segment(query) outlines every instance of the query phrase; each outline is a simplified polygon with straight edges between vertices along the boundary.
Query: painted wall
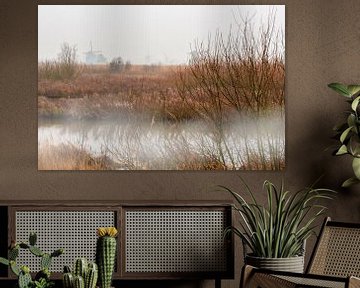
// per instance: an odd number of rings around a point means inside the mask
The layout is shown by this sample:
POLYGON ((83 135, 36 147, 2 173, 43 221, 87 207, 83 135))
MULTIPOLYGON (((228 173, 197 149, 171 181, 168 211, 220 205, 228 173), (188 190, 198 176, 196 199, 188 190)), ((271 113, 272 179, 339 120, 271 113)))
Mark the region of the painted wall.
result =
MULTIPOLYGON (((351 174, 351 166, 346 157, 334 158, 325 149, 332 144, 332 128, 343 116, 343 112, 346 107, 344 100, 328 89, 327 84, 334 81, 350 83, 360 83, 360 22, 357 20, 360 14, 360 4, 358 0, 249 1, 182 1, 181 4, 286 4, 286 170, 282 172, 146 172, 53 172, 37 171, 37 6, 35 1, 21 1, 1 0, 0 6, 0 200, 54 200, 58 199, 73 200, 205 200, 231 199, 228 196, 208 189, 213 184, 223 184, 233 188, 239 186, 238 175, 242 176, 257 192, 257 196, 264 202, 265 196, 261 189, 262 183, 267 178, 278 184, 283 178, 287 187, 294 190, 310 184, 322 174, 321 186, 335 189, 339 191, 337 200, 331 203, 328 214, 337 220, 360 222, 360 186, 352 188, 346 191, 339 189, 341 182, 351 174)), ((165 287, 213 287, 212 280, 202 283, 178 282, 165 287)), ((173 1, 108 1, 109 4, 125 4, 146 3, 169 4, 173 1)), ((224 281, 224 287, 238 287, 239 273, 237 273, 235 281, 224 281)), ((63 1, 58 2, 69 4, 75 3, 98 4, 97 0, 77 1, 63 1)), ((241 266, 241 249, 238 245, 236 268, 239 272, 241 266)), ((49 4, 51 1, 38 1, 38 4, 49 4)), ((312 250, 312 241, 309 242, 308 252, 312 250)), ((139 287, 134 284, 128 284, 132 287, 139 287)))

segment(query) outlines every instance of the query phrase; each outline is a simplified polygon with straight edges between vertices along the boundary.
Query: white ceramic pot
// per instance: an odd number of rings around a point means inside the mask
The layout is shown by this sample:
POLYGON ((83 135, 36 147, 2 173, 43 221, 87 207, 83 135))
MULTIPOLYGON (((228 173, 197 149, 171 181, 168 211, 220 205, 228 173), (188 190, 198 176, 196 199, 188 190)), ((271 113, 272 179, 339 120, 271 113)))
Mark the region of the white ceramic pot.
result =
POLYGON ((266 269, 278 271, 282 271, 302 273, 304 272, 304 256, 298 256, 286 258, 271 258, 255 257, 250 255, 246 255, 245 259, 245 263, 252 266, 264 269, 266 269))

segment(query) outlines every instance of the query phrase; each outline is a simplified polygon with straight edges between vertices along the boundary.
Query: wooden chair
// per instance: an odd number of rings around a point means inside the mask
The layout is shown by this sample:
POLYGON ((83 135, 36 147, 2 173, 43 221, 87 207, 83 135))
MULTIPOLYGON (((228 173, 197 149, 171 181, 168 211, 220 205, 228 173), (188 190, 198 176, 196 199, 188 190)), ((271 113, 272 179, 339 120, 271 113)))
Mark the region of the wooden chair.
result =
POLYGON ((266 288, 283 287, 287 288, 294 287, 318 287, 341 288, 353 288, 360 287, 360 248, 360 224, 351 223, 333 222, 330 218, 326 218, 323 225, 305 274, 286 272, 282 272, 260 269, 247 265, 243 268, 240 287, 245 288, 266 288))

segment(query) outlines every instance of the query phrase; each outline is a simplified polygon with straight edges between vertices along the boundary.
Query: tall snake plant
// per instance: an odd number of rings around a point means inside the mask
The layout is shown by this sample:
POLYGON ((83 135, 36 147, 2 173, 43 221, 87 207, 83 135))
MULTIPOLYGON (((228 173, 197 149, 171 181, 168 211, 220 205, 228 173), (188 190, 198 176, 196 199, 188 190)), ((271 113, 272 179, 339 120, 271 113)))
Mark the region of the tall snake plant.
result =
POLYGON ((333 190, 323 189, 305 188, 295 193, 285 190, 282 184, 279 190, 269 181, 264 181, 264 188, 267 194, 267 201, 266 206, 261 205, 254 196, 254 194, 246 183, 242 179, 246 193, 250 196, 251 202, 247 201, 238 193, 224 186, 220 186, 221 189, 230 193, 237 202, 232 206, 240 215, 239 227, 232 226, 227 228, 225 234, 232 232, 243 240, 243 243, 249 247, 253 256, 271 258, 284 258, 296 256, 301 254, 304 242, 314 231, 318 217, 324 214, 326 207, 318 203, 319 200, 328 199, 332 199, 333 190))

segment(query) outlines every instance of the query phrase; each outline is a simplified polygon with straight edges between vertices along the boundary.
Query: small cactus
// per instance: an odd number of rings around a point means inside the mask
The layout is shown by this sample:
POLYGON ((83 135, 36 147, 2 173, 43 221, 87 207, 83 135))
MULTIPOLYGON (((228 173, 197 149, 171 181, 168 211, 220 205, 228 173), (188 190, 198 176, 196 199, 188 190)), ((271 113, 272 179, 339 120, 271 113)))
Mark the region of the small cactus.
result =
POLYGON ((74 284, 74 277, 72 273, 71 272, 67 272, 65 273, 64 273, 62 278, 63 282, 63 287, 66 288, 73 288, 74 284))
POLYGON ((15 261, 13 260, 12 260, 9 262, 10 266, 10 267, 12 271, 15 275, 19 276, 19 275, 21 271, 19 267, 17 266, 15 261))
POLYGON ((38 257, 42 257, 44 253, 37 247, 35 246, 30 246, 29 249, 30 252, 34 255, 38 257))
POLYGON ((114 269, 116 254, 116 241, 117 231, 115 227, 108 227, 104 228, 97 228, 97 234, 99 237, 97 241, 96 253, 96 257, 97 263, 99 270, 99 280, 101 288, 110 288, 111 286, 112 276, 114 269))
POLYGON ((11 242, 8 253, 8 259, 0 257, 0 263, 9 266, 12 271, 18 278, 18 284, 19 288, 40 287, 49 287, 52 283, 50 280, 50 273, 49 269, 51 264, 52 258, 59 256, 64 253, 63 249, 59 249, 50 254, 45 253, 36 246, 37 237, 35 233, 30 233, 29 240, 29 244, 23 242, 17 243, 13 240, 11 242), (17 265, 16 260, 19 254, 20 249, 30 250, 28 251, 37 257, 41 257, 41 264, 40 262, 41 270, 35 275, 35 281, 33 281, 30 274, 30 270, 28 266, 22 266, 21 268, 17 265))
POLYGON ((66 265, 65 267, 64 265, 63 273, 71 273, 71 268, 70 267, 66 265))
POLYGON ((82 276, 78 276, 78 275, 74 277, 73 286, 75 288, 85 288, 85 285, 84 280, 82 276))
POLYGON ((98 267, 96 263, 89 263, 87 273, 86 271, 85 284, 85 288, 95 288, 96 286, 97 281, 98 277, 98 267))
POLYGON ((39 281, 43 278, 44 279, 50 279, 50 276, 51 274, 48 268, 45 268, 41 270, 35 275, 35 280, 39 281))
POLYGON ((55 250, 55 251, 51 253, 51 257, 57 257, 64 253, 64 249, 59 249, 55 250))
POLYGON ((75 262, 74 270, 74 274, 77 276, 81 276, 84 280, 85 279, 86 273, 88 267, 88 263, 86 258, 78 258, 75 262))
POLYGON ((30 245, 29 245, 25 243, 20 243, 19 246, 20 248, 25 249, 29 249, 30 245))
POLYGON ((37 241, 37 237, 36 233, 32 232, 31 232, 29 236, 29 243, 31 246, 35 246, 37 241))
POLYGON ((15 246, 15 247, 9 250, 8 253, 9 260, 13 260, 15 261, 19 254, 19 246, 15 246))
POLYGON ((71 270, 69 266, 64 266, 63 280, 63 284, 64 288, 78 288, 77 285, 81 288, 84 284, 83 288, 95 288, 97 283, 98 275, 98 269, 96 264, 91 262, 88 264, 87 258, 77 258, 74 264, 74 270, 72 274, 71 270))
POLYGON ((28 288, 31 283, 32 283, 32 279, 30 273, 29 273, 30 271, 28 267, 27 266, 23 266, 19 275, 18 282, 18 284, 19 288, 28 288))
POLYGON ((49 269, 52 261, 52 258, 50 254, 45 253, 41 258, 41 264, 40 262, 41 269, 49 269))

